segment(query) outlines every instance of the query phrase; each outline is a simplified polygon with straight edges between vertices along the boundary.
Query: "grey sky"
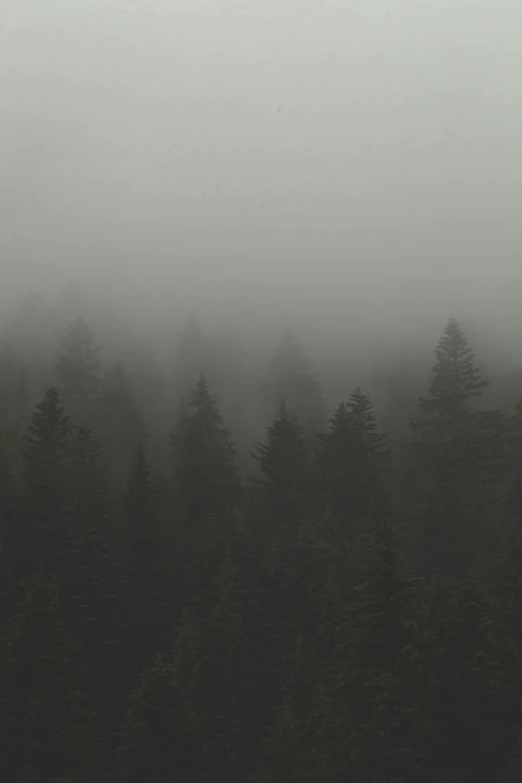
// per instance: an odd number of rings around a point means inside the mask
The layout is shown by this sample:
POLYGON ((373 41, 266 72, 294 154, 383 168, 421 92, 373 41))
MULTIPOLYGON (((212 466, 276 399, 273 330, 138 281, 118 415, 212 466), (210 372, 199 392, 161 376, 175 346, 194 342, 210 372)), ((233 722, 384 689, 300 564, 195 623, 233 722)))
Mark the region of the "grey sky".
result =
POLYGON ((109 267, 148 278, 151 287, 195 288, 202 299, 215 296, 217 283, 257 299, 271 296, 297 310, 317 302, 325 316, 348 301, 351 306, 416 313, 431 310, 440 321, 456 303, 469 308, 473 301, 515 307, 522 276, 520 198, 522 173, 521 4, 513 0, 134 0, 0 0, 0 265, 37 263, 109 267))

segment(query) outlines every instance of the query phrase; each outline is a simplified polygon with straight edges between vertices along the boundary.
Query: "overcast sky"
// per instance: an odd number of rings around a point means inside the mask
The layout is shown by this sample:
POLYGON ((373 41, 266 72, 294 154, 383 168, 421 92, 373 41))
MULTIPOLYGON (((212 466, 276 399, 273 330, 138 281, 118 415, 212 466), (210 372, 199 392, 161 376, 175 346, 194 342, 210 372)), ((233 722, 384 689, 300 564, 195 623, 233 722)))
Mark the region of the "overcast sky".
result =
POLYGON ((0 262, 2 271, 36 262, 47 270, 53 264, 119 270, 146 278, 151 287, 194 288, 202 298, 215 296, 219 287, 263 300, 269 295, 307 309, 316 300, 324 314, 344 301, 395 312, 432 309, 441 320, 456 303, 469 309, 471 302, 516 307, 522 281, 522 4, 517 0, 0 0, 0 262))

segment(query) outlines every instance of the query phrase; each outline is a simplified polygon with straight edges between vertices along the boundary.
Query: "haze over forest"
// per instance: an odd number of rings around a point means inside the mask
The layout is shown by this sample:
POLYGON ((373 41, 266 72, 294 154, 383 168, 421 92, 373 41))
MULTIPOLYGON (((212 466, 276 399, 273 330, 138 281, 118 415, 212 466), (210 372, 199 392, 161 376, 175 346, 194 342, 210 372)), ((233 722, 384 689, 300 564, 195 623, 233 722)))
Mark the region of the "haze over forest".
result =
POLYGON ((522 315, 521 138, 522 6, 513 0, 0 0, 0 779, 61 783, 167 783, 176 768, 183 783, 447 783, 519 783, 522 778, 522 315))
POLYGON ((64 0, 3 0, 1 14, 0 226, 3 300, 12 304, 12 292, 38 286, 46 289, 75 275, 139 292, 149 322, 158 305, 184 310, 188 306, 263 318, 268 313, 319 329, 399 330, 401 323, 437 329, 451 311, 518 325, 517 292, 522 276, 519 210, 521 110, 518 77, 522 60, 518 37, 521 11, 513 0, 442 0, 435 5, 408 0, 249 2, 242 0, 81 0, 72 4, 64 0))

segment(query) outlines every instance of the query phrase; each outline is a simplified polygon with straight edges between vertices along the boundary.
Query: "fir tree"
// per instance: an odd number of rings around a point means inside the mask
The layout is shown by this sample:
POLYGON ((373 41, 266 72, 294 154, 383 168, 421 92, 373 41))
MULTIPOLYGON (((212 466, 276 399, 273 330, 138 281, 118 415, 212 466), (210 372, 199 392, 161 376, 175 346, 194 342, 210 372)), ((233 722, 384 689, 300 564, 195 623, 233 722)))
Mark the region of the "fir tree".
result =
POLYGON ((112 552, 112 541, 108 530, 110 513, 107 473, 100 450, 88 425, 75 430, 71 445, 67 475, 68 488, 67 497, 66 523, 62 545, 63 569, 59 574, 66 622, 73 629, 85 652, 88 661, 97 669, 99 660, 104 654, 106 627, 110 613, 110 588, 107 582, 107 571, 112 552))
POLYGON ((183 522, 183 537, 187 548, 198 547, 197 541, 203 536, 208 535, 211 522, 217 536, 225 534, 230 525, 231 515, 240 498, 240 483, 236 463, 236 454, 217 404, 215 395, 210 392, 205 379, 201 378, 191 396, 189 414, 184 424, 179 446, 176 482, 178 508, 183 522))
POLYGON ((244 589, 231 552, 226 550, 212 585, 210 601, 199 594, 186 613, 176 635, 173 651, 173 657, 184 685, 183 689, 187 712, 187 721, 192 721, 196 741, 194 764, 197 771, 196 780, 223 783, 232 780, 244 780, 249 770, 256 737, 252 725, 252 717, 248 706, 254 703, 254 685, 248 663, 248 650, 243 618, 244 606, 244 589))
POLYGON ((288 331, 282 337, 275 354, 269 365, 267 381, 265 392, 265 404, 268 413, 271 417, 275 415, 282 399, 295 414, 306 434, 315 447, 315 436, 323 427, 325 415, 325 404, 319 384, 312 371, 309 362, 299 341, 292 332, 288 331))
POLYGON ((132 695, 126 717, 122 726, 117 780, 122 783, 143 783, 146 779, 158 783, 169 783, 177 779, 193 780, 195 754, 194 743, 194 733, 184 705, 182 684, 176 666, 167 658, 158 655, 151 667, 140 677, 139 686, 132 695))
POLYGON ((43 401, 37 406, 23 446, 23 497, 23 523, 20 531, 22 538, 16 546, 15 556, 31 570, 40 560, 47 569, 59 572, 62 559, 69 488, 67 479, 70 459, 72 432, 70 419, 65 415, 58 392, 54 387, 46 392, 43 401))
POLYGON ((317 660, 308 656, 302 637, 298 637, 290 659, 289 674, 276 714, 275 721, 262 743, 262 752, 257 768, 249 779, 253 783, 301 783, 306 780, 312 780, 312 771, 310 767, 310 743, 313 739, 309 725, 309 711, 315 688, 316 668, 317 660))
POLYGON ((356 387, 352 393, 347 404, 347 412, 350 419, 354 424, 362 439, 369 453, 374 456, 381 454, 385 450, 386 437, 379 432, 373 404, 369 396, 363 392, 360 387, 356 387))
POLYGON ((129 471, 132 457, 139 445, 144 444, 146 439, 145 415, 134 394, 130 378, 124 367, 120 364, 115 364, 105 375, 102 380, 99 413, 99 419, 101 440, 106 452, 111 470, 117 489, 123 489, 125 481, 129 471))
POLYGON ((111 697, 111 710, 106 712, 113 729, 122 719, 125 699, 137 680, 139 673, 151 665, 155 654, 161 651, 164 636, 170 632, 164 604, 167 596, 162 571, 162 532, 159 524, 157 488, 153 480, 143 446, 139 446, 135 453, 124 499, 121 521, 116 541, 117 546, 114 567, 114 585, 117 596, 117 626, 111 634, 112 653, 107 663, 111 697))
POLYGON ((422 519, 422 535, 419 542, 419 553, 426 571, 431 574, 436 567, 443 567, 447 575, 457 579, 462 578, 468 569, 475 568, 486 538, 482 525, 480 510, 486 499, 482 493, 489 456, 484 453, 484 445, 490 438, 490 417, 482 416, 472 408, 471 402, 488 385, 474 365, 472 352, 458 322, 451 317, 436 350, 437 362, 432 371, 428 398, 422 398, 420 402, 423 418, 411 423, 421 436, 412 446, 411 458, 413 465, 411 476, 415 491, 416 517, 422 519))
POLYGON ((191 317, 186 323, 181 333, 177 348, 174 371, 174 385, 176 392, 176 405, 180 397, 189 396, 201 377, 210 378, 212 374, 212 357, 211 344, 208 338, 202 331, 197 318, 191 317))
POLYGON ((278 525, 278 535, 283 536, 287 530, 288 535, 295 535, 308 514, 310 500, 314 497, 313 470, 302 427, 283 401, 276 416, 268 428, 266 442, 257 444, 254 456, 258 460, 261 476, 253 478, 254 495, 259 505, 259 515, 267 521, 271 520, 278 525))
POLYGON ((481 377, 479 368, 475 367, 473 353, 458 321, 452 316, 444 329, 444 333, 435 349, 436 363, 432 370, 432 376, 429 386, 429 397, 420 399, 421 411, 440 427, 459 424, 470 409, 470 400, 481 395, 482 390, 488 386, 488 382, 481 377))
POLYGON ((361 534, 364 522, 370 519, 378 494, 384 492, 385 482, 386 454, 384 450, 385 439, 378 431, 372 404, 369 398, 358 387, 352 394, 348 403, 340 402, 331 418, 329 430, 320 437, 319 467, 327 511, 331 517, 330 524, 331 534, 338 543, 352 543, 357 536, 361 534))
POLYGON ((16 781, 34 780, 43 782, 68 779, 88 783, 101 779, 101 747, 93 726, 93 719, 81 691, 81 684, 75 664, 77 652, 72 641, 66 632, 61 614, 57 582, 53 577, 37 570, 25 583, 25 597, 3 640, 0 673, 1 686, 0 691, 0 767, 3 780, 16 781))
POLYGON ((460 779, 470 783, 479 779, 492 780, 502 768, 510 749, 509 735, 513 733, 513 708, 515 704, 506 689, 508 673, 507 659, 494 626, 492 607, 480 584, 471 577, 450 593, 445 590, 435 592, 430 621, 433 637, 431 666, 438 685, 432 707, 432 721, 439 730, 431 739, 439 773, 450 779, 460 779))
POLYGON ((323 727, 316 760, 319 769, 329 769, 333 780, 341 780, 343 775, 370 783, 374 781, 401 780, 405 783, 432 779, 429 755, 429 726, 426 721, 423 708, 429 691, 429 676, 423 665, 421 636, 416 616, 419 583, 401 570, 401 553, 397 546, 396 532, 387 522, 380 526, 364 572, 364 580, 356 589, 357 598, 340 630, 334 670, 323 696, 323 712, 332 728, 331 736, 323 727))
POLYGON ((97 423, 98 409, 100 392, 99 357, 99 348, 96 343, 94 335, 90 327, 79 317, 68 328, 62 340, 62 352, 59 357, 55 370, 56 385, 59 390, 68 413, 76 424, 90 423, 91 425, 97 423))
MULTIPOLYGON (((266 730, 274 718, 274 711, 282 696, 282 690, 288 672, 290 656, 298 633, 308 632, 309 623, 319 622, 321 598, 329 579, 321 542, 316 537, 313 523, 315 492, 313 469, 302 429, 283 404, 277 417, 268 429, 266 442, 257 446, 256 456, 259 461, 261 476, 253 479, 251 502, 241 540, 242 566, 248 594, 247 626, 252 645, 251 664, 256 685, 260 731, 266 730), (301 568, 309 567, 307 588, 300 584, 301 568)), ((319 648, 325 639, 317 626, 314 630, 319 648)))

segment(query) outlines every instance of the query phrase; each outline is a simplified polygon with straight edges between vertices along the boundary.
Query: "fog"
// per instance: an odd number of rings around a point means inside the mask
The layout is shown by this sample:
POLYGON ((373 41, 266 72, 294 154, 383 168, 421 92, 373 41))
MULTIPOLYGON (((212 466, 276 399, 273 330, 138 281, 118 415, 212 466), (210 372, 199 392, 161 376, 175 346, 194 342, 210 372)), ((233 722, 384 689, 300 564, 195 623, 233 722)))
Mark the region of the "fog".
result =
POLYGON ((7 307, 30 288, 48 292, 75 278, 94 281, 150 323, 159 312, 199 310, 253 325, 296 324, 312 339, 351 328, 376 337, 437 331, 450 313, 471 314, 488 328, 516 329, 522 275, 519 206, 522 124, 520 93, 522 11, 513 0, 440 0, 435 4, 415 0, 315 1, 179 0, 2 0, 0 11, 0 252, 2 300, 7 307))
POLYGON ((0 781, 286 783, 290 781, 438 781, 522 783, 522 219, 522 0, 0 0, 0 781))

